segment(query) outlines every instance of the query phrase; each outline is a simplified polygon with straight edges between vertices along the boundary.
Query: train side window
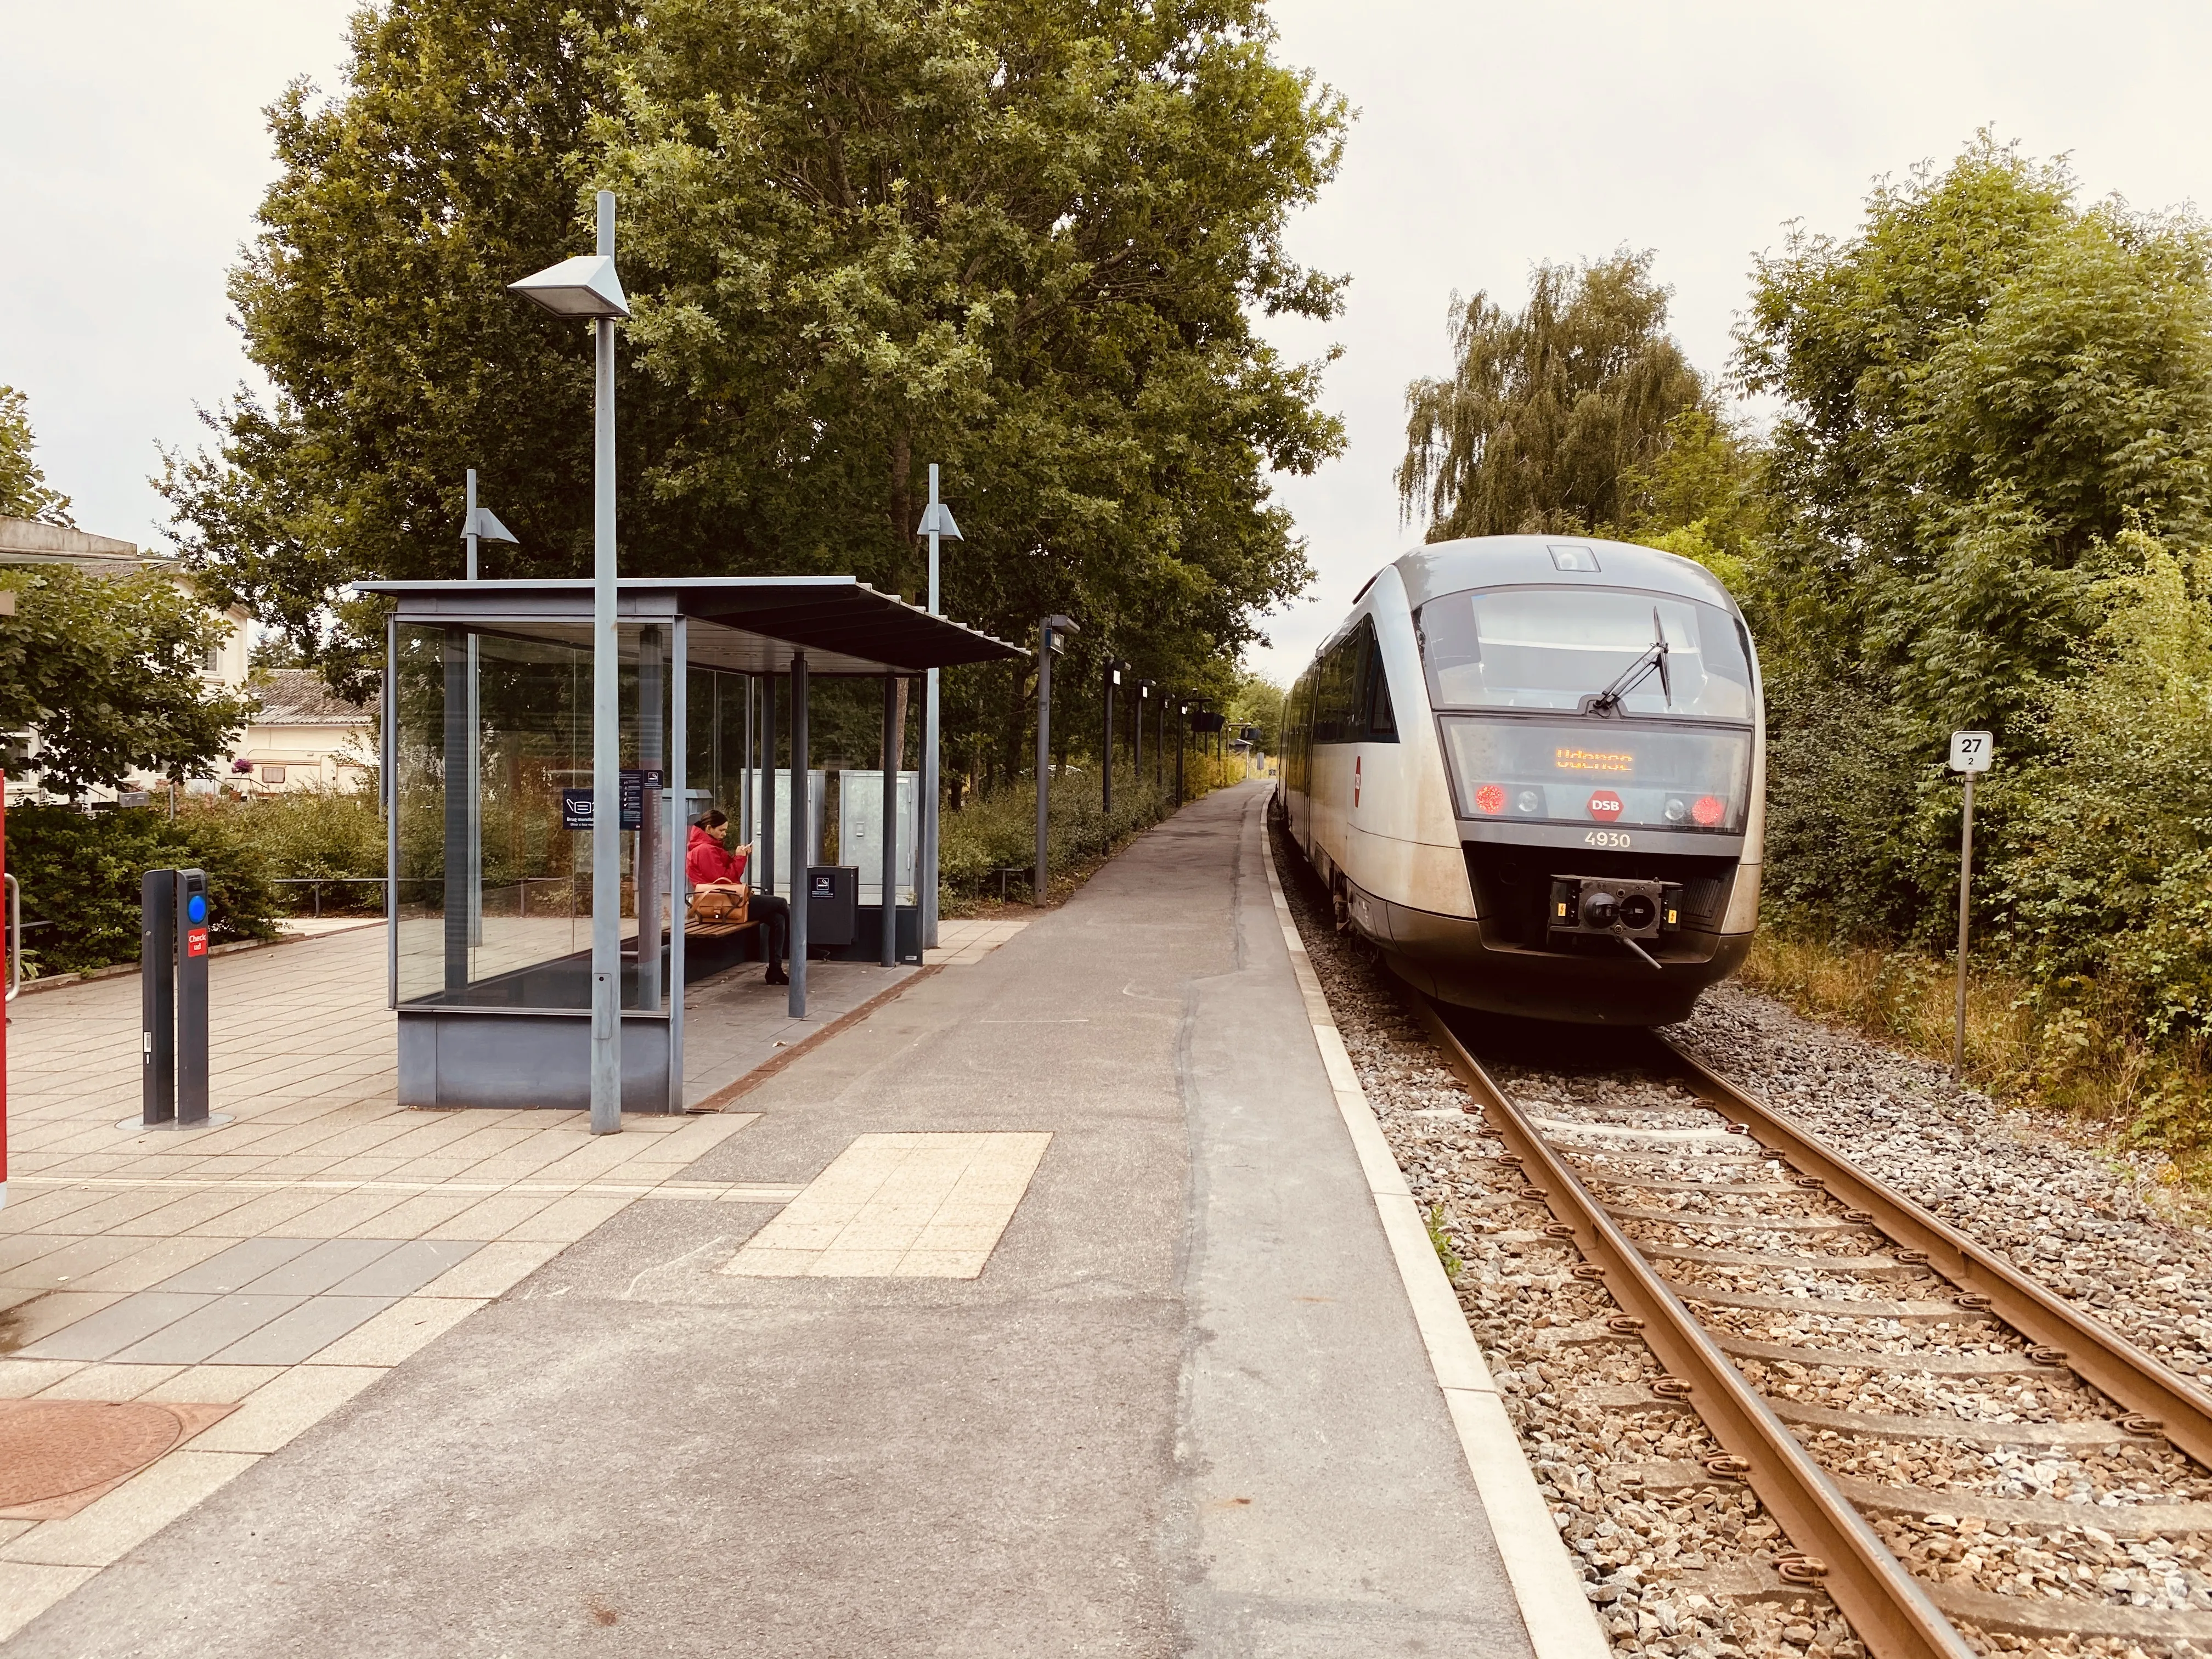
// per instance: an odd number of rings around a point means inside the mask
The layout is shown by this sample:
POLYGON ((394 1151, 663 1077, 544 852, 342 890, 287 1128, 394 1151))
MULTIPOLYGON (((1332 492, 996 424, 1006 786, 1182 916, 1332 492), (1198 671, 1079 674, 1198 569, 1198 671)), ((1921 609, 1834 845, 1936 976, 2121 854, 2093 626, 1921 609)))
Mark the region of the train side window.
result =
POLYGON ((1362 677, 1359 736, 1370 741, 1397 741, 1397 732, 1388 680, 1371 617, 1363 623, 1360 638, 1362 677))

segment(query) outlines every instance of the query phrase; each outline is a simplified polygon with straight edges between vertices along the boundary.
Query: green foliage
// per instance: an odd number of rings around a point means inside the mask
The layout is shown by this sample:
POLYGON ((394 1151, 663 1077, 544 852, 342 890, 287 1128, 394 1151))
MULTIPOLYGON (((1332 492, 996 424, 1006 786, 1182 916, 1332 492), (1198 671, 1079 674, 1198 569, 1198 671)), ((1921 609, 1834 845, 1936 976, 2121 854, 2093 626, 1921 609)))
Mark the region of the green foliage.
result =
POLYGON ((90 575, 60 563, 0 568, 0 583, 16 593, 15 615, 0 618, 0 732, 36 731, 40 746, 32 765, 46 789, 74 796, 90 787, 115 783, 137 769, 177 777, 197 775, 227 749, 230 734, 247 724, 252 703, 242 695, 209 686, 199 674, 203 653, 223 640, 228 625, 163 573, 145 569, 121 576, 90 575))
POLYGON ((49 487, 33 453, 36 445, 28 416, 27 395, 13 387, 0 385, 0 516, 36 520, 73 527, 70 498, 49 487))
POLYGON ((1620 486, 1627 523, 1612 534, 1695 560, 1717 574, 1741 605, 1756 605, 1761 595, 1767 514, 1763 448, 1705 407, 1687 410, 1666 424, 1663 447, 1646 462, 1624 471, 1620 486))
MULTIPOLYGON (((198 809, 195 816, 224 815, 236 833, 255 848, 275 877, 291 878, 321 877, 383 877, 386 863, 386 823, 380 802, 374 790, 296 789, 198 809)), ((384 902, 380 888, 349 884, 325 889, 320 908, 380 914, 384 902)), ((312 902, 309 889, 287 888, 284 908, 303 912, 312 902)))
MULTIPOLYGON (((368 638, 373 613, 340 600, 349 580, 455 574, 463 465, 522 541, 494 555, 493 574, 575 574, 588 567, 590 361, 586 339, 503 292, 502 283, 589 246, 588 191, 604 183, 621 196, 623 272, 636 312, 620 352, 620 518, 627 573, 845 572, 912 594, 922 580, 914 529, 933 459, 967 536, 945 559, 947 611, 1012 637, 1054 609, 1083 621, 1085 650, 1133 659, 1148 676, 1188 683, 1255 636, 1255 613, 1297 591, 1309 573, 1285 514, 1267 501, 1269 470, 1306 471, 1341 446, 1340 426, 1316 408, 1317 367, 1284 363, 1255 333, 1256 312, 1334 315, 1338 286, 1287 258, 1285 222, 1334 173, 1345 114, 1335 95, 1276 62, 1257 0, 1200 9, 999 0, 950 9, 901 0, 594 0, 573 11, 497 0, 402 0, 359 13, 344 95, 320 104, 296 86, 270 112, 283 172, 262 206, 263 233, 232 282, 249 349, 276 391, 266 405, 244 394, 215 418, 216 453, 172 459, 165 482, 187 554, 217 585, 341 670, 368 638)), ((954 753, 991 747, 1012 767, 1027 686, 1002 674, 946 690, 946 727, 954 753)))
POLYGON ((1781 254, 1761 261, 1735 369, 1743 387, 1784 400, 1768 465, 1776 518, 1769 578, 1796 647, 1833 665, 1866 664, 1932 742, 1950 727, 1986 724, 2011 748, 2033 683, 2063 662, 2084 630, 2085 562, 2131 521, 2192 541, 2205 536, 2212 425, 2212 242, 2193 216, 2136 215, 2117 202, 2079 210, 2063 167, 2038 165, 1982 136, 1948 170, 1917 169, 1905 185, 1875 191, 1859 234, 1846 240, 1796 232, 1781 254))
POLYGON ((216 942, 273 937, 282 903, 270 860, 232 811, 186 810, 173 823, 160 810, 139 809, 89 814, 64 806, 14 807, 6 811, 6 868, 21 883, 24 919, 52 924, 30 933, 44 973, 85 971, 138 958, 141 881, 145 870, 161 867, 202 868, 209 876, 211 938, 216 942))
MULTIPOLYGON (((971 799, 959 810, 940 814, 940 884, 948 894, 970 897, 997 894, 996 871, 1018 867, 1024 883, 1034 860, 1036 799, 1033 780, 1026 780, 971 799)), ((1062 770, 1049 785, 1048 856, 1059 868, 1076 860, 1103 856, 1127 837, 1174 811, 1172 761, 1162 787, 1153 787, 1149 768, 1141 780, 1125 766, 1116 769, 1114 812, 1110 820, 1103 810, 1101 781, 1096 770, 1062 770)))
POLYGON ((1595 265, 1537 267, 1526 310, 1509 314, 1483 293, 1455 304, 1451 338, 1457 365, 1450 378, 1417 380, 1408 389, 1407 451, 1396 475, 1403 511, 1428 514, 1427 539, 1553 531, 1588 532, 1626 520, 1626 476, 1654 460, 1668 443, 1670 422, 1706 403, 1705 385, 1664 329, 1668 291, 1650 281, 1651 255, 1623 252, 1595 265))
POLYGON ((2179 554, 2138 532, 2127 532, 2118 548, 2135 567, 2095 589, 2106 617, 2081 653, 2081 672, 2038 686, 2033 706, 2043 755, 2039 763, 1992 777, 1991 796, 2006 813, 2007 844, 1996 870, 1998 910, 2016 957, 2033 980, 2063 997, 2093 983, 2130 1005, 2154 1037, 2212 1035, 2212 610, 2203 586, 2212 571, 2203 553, 2179 554))

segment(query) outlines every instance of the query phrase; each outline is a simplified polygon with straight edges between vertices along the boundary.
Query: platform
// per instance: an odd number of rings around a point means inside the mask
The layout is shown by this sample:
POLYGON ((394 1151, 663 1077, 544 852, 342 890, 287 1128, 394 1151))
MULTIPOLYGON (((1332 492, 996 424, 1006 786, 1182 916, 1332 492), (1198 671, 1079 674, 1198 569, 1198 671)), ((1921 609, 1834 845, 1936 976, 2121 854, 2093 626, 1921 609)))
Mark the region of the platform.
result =
MULTIPOLYGON (((1257 786, 1191 806, 991 954, 919 980, 747 1091, 735 1115, 597 1146, 651 1141, 657 1178, 539 1266, 477 1295, 412 1356, 352 1385, 343 1404, 243 1467, 21 1630, 9 1655, 280 1655, 316 1649, 337 1627, 359 1652, 1374 1655, 1534 1651, 1455 1425, 1295 975, 1266 874, 1257 786), (676 1142, 697 1134, 713 1142, 679 1164, 676 1142)), ((0 1576, 68 1567, 23 1535, 0 1544, 0 1576)))

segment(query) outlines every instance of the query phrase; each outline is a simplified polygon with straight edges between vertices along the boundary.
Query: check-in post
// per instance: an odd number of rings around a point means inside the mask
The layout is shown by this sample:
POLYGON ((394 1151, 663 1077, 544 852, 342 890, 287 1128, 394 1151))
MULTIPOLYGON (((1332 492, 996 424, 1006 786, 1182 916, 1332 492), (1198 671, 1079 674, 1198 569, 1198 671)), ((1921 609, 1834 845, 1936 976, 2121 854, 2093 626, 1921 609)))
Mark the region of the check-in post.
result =
POLYGON ((1953 1075, 1955 1080, 1963 1075, 1967 998, 1968 954, 1974 781, 1977 775, 1990 769, 1995 755, 1992 734, 1987 731, 1963 730, 1952 732, 1948 769, 1963 775, 1962 829, 1958 916, 1957 977, 1953 1075))

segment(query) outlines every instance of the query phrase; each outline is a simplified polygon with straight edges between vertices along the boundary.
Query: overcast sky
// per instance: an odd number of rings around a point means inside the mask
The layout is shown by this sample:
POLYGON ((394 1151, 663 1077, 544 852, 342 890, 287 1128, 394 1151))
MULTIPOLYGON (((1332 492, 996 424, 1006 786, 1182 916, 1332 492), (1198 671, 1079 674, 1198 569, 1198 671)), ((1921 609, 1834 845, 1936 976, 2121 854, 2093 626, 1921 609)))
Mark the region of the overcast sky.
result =
MULTIPOLYGON (((1721 369, 1753 254, 1778 245, 1786 221, 1847 232, 1873 177, 1952 155, 1984 123, 2039 155, 2068 151, 2088 194, 2118 191, 2142 207, 2212 199, 2212 103, 2202 88, 2212 51, 2212 8, 2177 4, 1906 4, 1870 0, 1851 6, 1456 3, 1437 0, 1278 0, 1282 56, 1340 88, 1359 111, 1340 178, 1292 235, 1301 258, 1352 277, 1346 314, 1329 325, 1270 326, 1280 344, 1304 357, 1340 343, 1326 400, 1348 422, 1348 451, 1315 477, 1283 483, 1319 573, 1313 602, 1268 620, 1275 647, 1257 658, 1270 672, 1292 672, 1372 569, 1419 538, 1399 520, 1390 473, 1402 451, 1405 383, 1448 366, 1444 319, 1454 289, 1519 302, 1532 264, 1650 247, 1674 295, 1674 329, 1697 364, 1721 369)), ((114 0, 70 6, 0 0, 0 174, 9 252, 0 263, 0 381, 27 391, 50 481, 74 496, 82 527, 158 545, 165 514, 149 483, 157 443, 197 444, 193 404, 215 403, 248 372, 228 320, 222 280, 273 169, 260 110, 295 74, 337 83, 347 0, 114 0)))

